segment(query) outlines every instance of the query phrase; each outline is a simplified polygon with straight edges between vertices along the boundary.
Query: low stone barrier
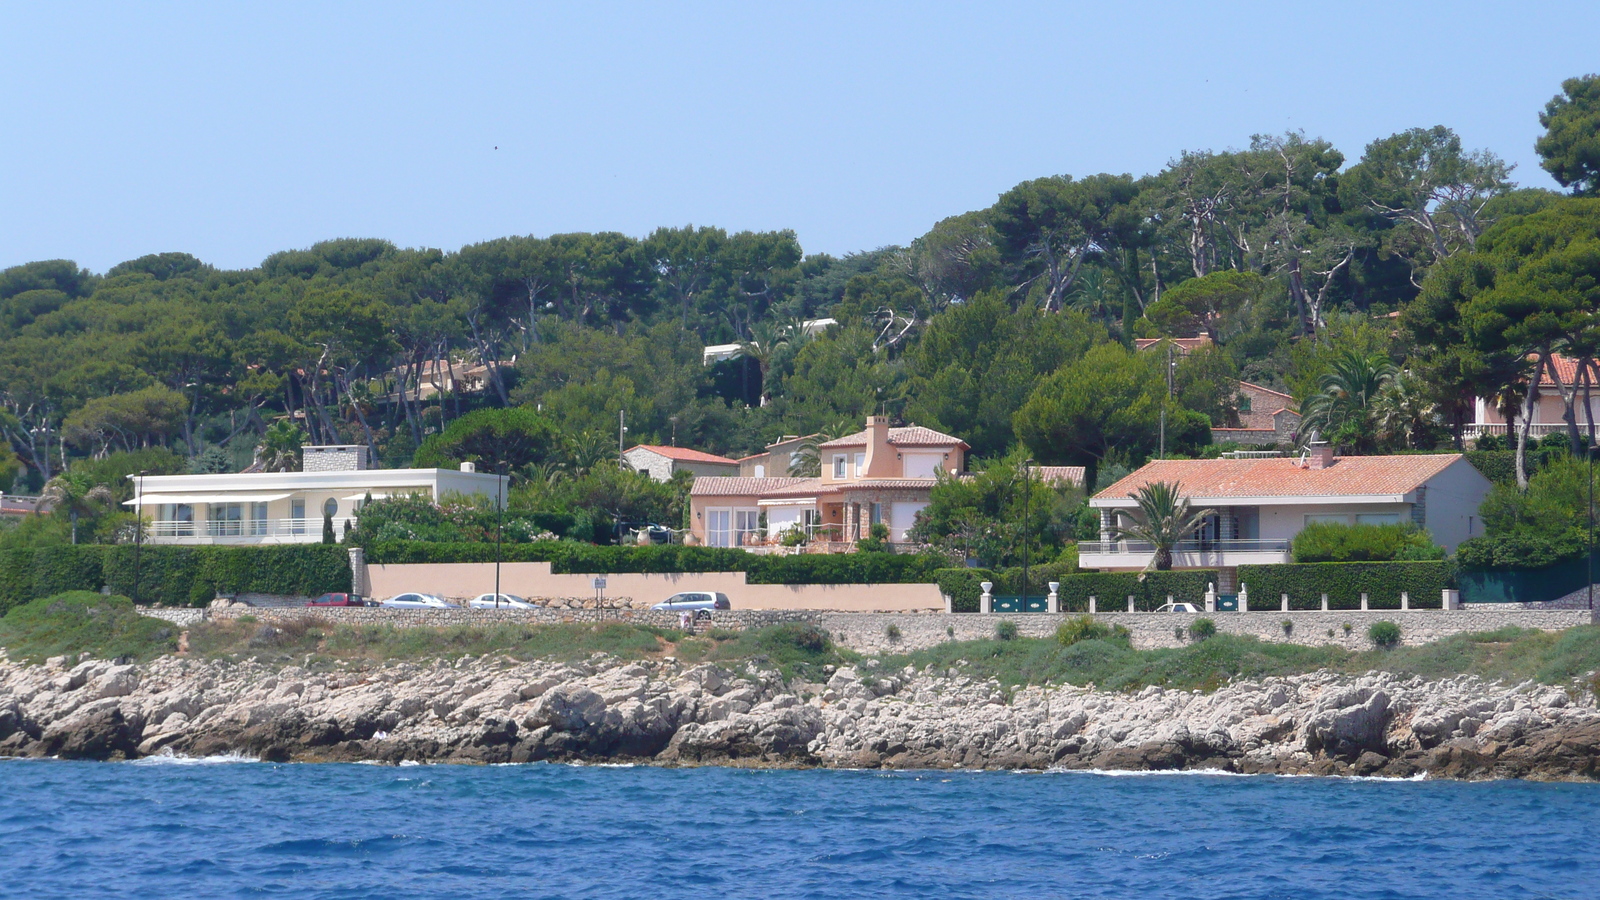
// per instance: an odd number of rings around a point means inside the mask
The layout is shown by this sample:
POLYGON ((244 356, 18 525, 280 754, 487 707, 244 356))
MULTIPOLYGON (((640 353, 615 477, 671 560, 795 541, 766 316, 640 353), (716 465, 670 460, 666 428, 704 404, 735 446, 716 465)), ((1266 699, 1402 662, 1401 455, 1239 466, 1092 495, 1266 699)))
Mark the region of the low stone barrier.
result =
MULTIPOLYGON (((1510 626, 1551 631, 1595 622, 1590 610, 1439 609, 1425 610, 1251 612, 1200 614, 1148 613, 1101 613, 1096 620, 1129 629, 1134 648, 1175 648, 1189 643, 1188 628, 1198 618, 1210 618, 1220 633, 1248 635, 1270 642, 1364 650, 1373 648, 1367 633, 1372 623, 1387 620, 1400 625, 1402 644, 1423 645, 1455 634, 1491 631, 1510 626)), ((930 648, 943 642, 993 638, 999 621, 1014 621, 1020 636, 1047 638, 1072 614, 847 613, 804 610, 735 610, 713 612, 708 626, 702 618, 699 627, 741 630, 794 622, 812 623, 828 631, 839 645, 864 653, 891 653, 930 648)), ((363 608, 258 608, 230 607, 210 610, 145 608, 140 611, 187 628, 203 619, 226 620, 249 616, 261 621, 311 620, 331 624, 413 627, 514 624, 546 625, 618 622, 675 629, 680 623, 679 613, 621 609, 442 610, 363 608)))

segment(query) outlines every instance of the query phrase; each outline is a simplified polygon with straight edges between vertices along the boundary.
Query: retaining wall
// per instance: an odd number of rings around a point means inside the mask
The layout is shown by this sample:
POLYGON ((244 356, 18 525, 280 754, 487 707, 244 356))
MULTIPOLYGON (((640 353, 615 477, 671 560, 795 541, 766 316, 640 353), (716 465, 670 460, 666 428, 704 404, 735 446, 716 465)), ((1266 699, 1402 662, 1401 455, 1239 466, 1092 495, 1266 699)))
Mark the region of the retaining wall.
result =
MULTIPOLYGON (((1317 611, 1218 613, 1209 616, 1219 632, 1253 636, 1264 641, 1315 646, 1334 645, 1353 650, 1372 649, 1366 630, 1375 622, 1386 620, 1399 624, 1404 645, 1422 645, 1456 634, 1492 631, 1509 626, 1545 630, 1558 630, 1592 623, 1596 617, 1587 610, 1468 609, 1460 610, 1317 611)), ((1051 637, 1069 614, 1038 614, 850 613, 798 610, 737 610, 713 612, 711 627, 739 630, 790 622, 810 622, 827 630, 838 644, 863 653, 900 652, 931 647, 946 641, 993 638, 998 621, 1013 621, 1022 637, 1051 637), (898 634, 890 638, 891 625, 898 634)), ((247 614, 263 621, 310 619, 334 624, 442 627, 456 625, 595 623, 623 622, 674 629, 679 625, 678 613, 620 609, 450 610, 404 610, 373 608, 257 609, 236 607, 220 609, 145 609, 141 611, 187 627, 206 617, 231 620, 247 614)), ((1129 629, 1134 647, 1141 649, 1180 647, 1188 643, 1187 628, 1200 615, 1161 613, 1098 613, 1097 620, 1129 629)))
MULTIPOLYGON (((788 585, 748 584, 743 572, 715 573, 622 573, 605 575, 607 583, 603 593, 606 598, 629 597, 638 605, 650 605, 681 591, 713 591, 727 594, 735 610, 833 610, 854 612, 944 610, 944 597, 935 584, 904 584, 788 585)), ((488 563, 367 565, 370 596, 381 598, 412 591, 429 593, 454 600, 468 599, 495 590, 495 565, 488 563)), ((594 574, 553 574, 549 562, 501 563, 500 591, 529 598, 595 597, 594 574)))

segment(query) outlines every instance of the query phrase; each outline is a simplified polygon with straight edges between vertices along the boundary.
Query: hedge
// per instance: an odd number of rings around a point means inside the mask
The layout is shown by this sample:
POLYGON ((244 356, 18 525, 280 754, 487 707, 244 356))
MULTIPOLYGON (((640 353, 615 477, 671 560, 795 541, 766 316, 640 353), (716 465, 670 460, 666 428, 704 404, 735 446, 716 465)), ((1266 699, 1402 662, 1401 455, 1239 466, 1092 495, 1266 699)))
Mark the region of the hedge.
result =
POLYGON ((1330 609, 1360 609, 1360 593, 1367 592, 1371 609, 1399 609, 1401 592, 1409 593, 1412 608, 1440 608, 1443 590, 1454 586, 1454 570, 1451 563, 1443 561, 1278 564, 1239 566, 1239 581, 1247 587, 1253 610, 1279 609, 1282 594, 1289 594, 1291 609, 1303 610, 1320 609, 1322 593, 1328 593, 1330 609))
MULTIPOLYGON (((1060 584, 1058 594, 1062 612, 1087 612, 1089 596, 1097 597, 1097 609, 1102 612, 1126 611, 1126 597, 1134 596, 1136 610, 1152 611, 1165 603, 1169 593, 1177 601, 1202 602, 1207 585, 1216 583, 1217 573, 1212 570, 1151 572, 1141 581, 1138 573, 1082 573, 1058 576, 1060 584)), ((934 578, 942 593, 951 597, 954 612, 976 612, 980 609, 981 581, 995 582, 997 593, 1006 593, 1006 582, 990 570, 947 568, 935 571, 934 578)))
MULTIPOLYGON (((166 605, 201 605, 219 593, 247 592, 308 595, 349 590, 351 581, 347 554, 343 547, 319 545, 289 545, 254 547, 189 547, 148 545, 139 549, 139 602, 166 605)), ((103 585, 120 595, 134 597, 134 546, 81 545, 0 552, 0 612, 31 600, 71 590, 99 591, 103 585)))
POLYGON ((1138 572, 1096 572, 1062 576, 1058 595, 1062 612, 1087 612, 1089 596, 1097 597, 1097 610, 1105 612, 1126 611, 1127 596, 1134 596, 1137 611, 1153 611, 1166 602, 1169 594, 1178 602, 1202 603, 1208 583, 1215 585, 1218 579, 1216 570, 1184 570, 1146 573, 1142 581, 1138 572))
MULTIPOLYGON (((772 584, 928 583, 934 581, 934 572, 945 563, 942 558, 925 554, 856 553, 844 554, 808 554, 793 556, 761 556, 740 549, 695 547, 676 545, 642 546, 603 546, 567 541, 548 541, 502 545, 499 558, 505 562, 549 562, 553 574, 574 574, 746 572, 749 584, 772 584)), ((368 564, 493 562, 497 556, 494 544, 468 543, 388 542, 368 547, 368 564)))

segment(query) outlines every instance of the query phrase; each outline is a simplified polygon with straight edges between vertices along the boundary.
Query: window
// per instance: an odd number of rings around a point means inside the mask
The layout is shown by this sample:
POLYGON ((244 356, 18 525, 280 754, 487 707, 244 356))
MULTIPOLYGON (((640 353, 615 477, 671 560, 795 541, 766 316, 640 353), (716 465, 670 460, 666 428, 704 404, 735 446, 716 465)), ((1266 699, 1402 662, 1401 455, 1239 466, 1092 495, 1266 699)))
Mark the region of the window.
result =
POLYGON ((846 476, 847 457, 843 455, 837 455, 833 457, 833 477, 836 479, 844 479, 846 476))
POLYGON ((306 512, 304 499, 295 499, 291 501, 290 516, 290 533, 295 534, 306 534, 305 520, 306 512))
POLYGON ((1349 516, 1341 514, 1309 514, 1305 516, 1305 525, 1321 523, 1349 524, 1349 516))
POLYGON ((860 477, 863 473, 865 453, 856 453, 854 456, 854 473, 856 477, 860 477))
POLYGON ((1388 525, 1401 524, 1400 513, 1384 513, 1382 514, 1358 514, 1355 518, 1356 524, 1365 525, 1388 525))
POLYGON ((882 508, 881 503, 870 503, 869 521, 869 525, 879 524, 882 520, 882 508))
POLYGON ((160 519, 153 524, 153 533, 163 536, 194 536, 193 509, 189 504, 165 504, 160 507, 160 519))
POLYGON ((249 534, 254 535, 264 535, 268 534, 267 502, 252 502, 250 506, 250 525, 249 534))
POLYGON ((759 510, 753 509, 741 509, 735 511, 734 520, 736 535, 734 546, 744 546, 746 542, 746 536, 754 533, 758 530, 759 520, 759 510))
POLYGON ((1239 413, 1249 414, 1252 410, 1252 399, 1250 395, 1241 393, 1237 398, 1237 407, 1239 413))
POLYGON ((712 547, 732 547, 731 510, 725 509, 707 511, 707 544, 712 547))
POLYGON ((323 504, 323 512, 325 517, 332 518, 336 516, 338 507, 338 503, 337 499, 329 497, 323 504))
POLYGON ((238 503, 224 503, 222 504, 211 504, 208 520, 208 533, 213 536, 237 536, 242 534, 242 505, 238 503))
POLYGON ((756 464, 754 467, 754 477, 765 477, 765 466, 761 464, 756 464))

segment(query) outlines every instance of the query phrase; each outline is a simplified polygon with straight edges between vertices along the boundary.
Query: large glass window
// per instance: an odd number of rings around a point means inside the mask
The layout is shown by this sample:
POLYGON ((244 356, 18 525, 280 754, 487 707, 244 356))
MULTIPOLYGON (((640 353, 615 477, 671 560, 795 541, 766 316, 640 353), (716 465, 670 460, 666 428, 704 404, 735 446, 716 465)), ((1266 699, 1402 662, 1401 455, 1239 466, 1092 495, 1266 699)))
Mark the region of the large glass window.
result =
POLYGON ((250 514, 249 533, 253 535, 264 535, 268 534, 267 502, 252 502, 250 506, 250 514))
POLYGON ((1388 525, 1401 524, 1400 513, 1370 513, 1355 515, 1356 524, 1367 525, 1388 525))
POLYGON ((846 478, 847 457, 843 455, 836 455, 833 459, 833 477, 836 479, 842 479, 846 478))
POLYGON ((305 534, 306 530, 305 515, 306 517, 305 499, 291 499, 290 516, 290 533, 295 534, 305 534))
POLYGON ((736 532, 734 546, 745 546, 747 535, 753 534, 758 530, 759 516, 759 510, 753 509, 741 509, 734 512, 734 523, 736 532))
POLYGON ((864 468, 864 463, 865 453, 856 453, 854 456, 854 473, 856 477, 862 476, 864 468))
POLYGON ((707 511, 707 542, 710 547, 732 547, 731 510, 725 509, 707 511))
POLYGON ((210 504, 208 523, 208 534, 215 536, 237 536, 243 534, 243 513, 242 504, 236 503, 210 504))

